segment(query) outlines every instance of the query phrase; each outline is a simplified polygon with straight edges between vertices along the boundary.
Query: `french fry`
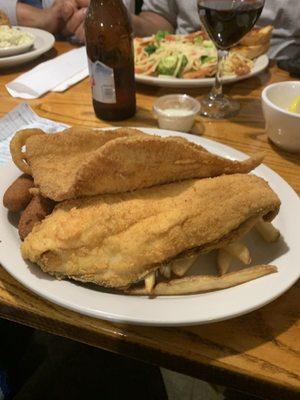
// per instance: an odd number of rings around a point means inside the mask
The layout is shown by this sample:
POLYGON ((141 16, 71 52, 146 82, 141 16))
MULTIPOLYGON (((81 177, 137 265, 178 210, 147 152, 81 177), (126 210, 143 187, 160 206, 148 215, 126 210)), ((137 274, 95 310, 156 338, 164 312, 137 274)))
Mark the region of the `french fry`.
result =
POLYGON ((159 270, 162 276, 167 277, 165 278, 170 278, 171 274, 171 268, 169 264, 165 265, 165 264, 160 266, 159 270))
POLYGON ((148 294, 150 294, 152 291, 154 287, 155 283, 155 271, 153 271, 146 276, 145 281, 145 289, 148 294))
POLYGON ((176 259, 170 262, 172 272, 176 275, 181 277, 182 276, 188 271, 198 257, 198 254, 193 254, 195 255, 190 255, 185 257, 176 259))
POLYGON ((246 246, 240 243, 237 242, 226 245, 227 246, 222 249, 224 250, 234 257, 238 258, 239 260, 245 264, 250 264, 251 260, 250 252, 246 246))
POLYGON ((261 219, 256 223, 255 227, 256 229, 263 238, 268 242, 275 242, 280 237, 280 233, 278 229, 277 229, 269 222, 267 222, 262 219, 261 219))
MULTIPOLYGON (((181 278, 165 282, 158 283, 152 291, 151 294, 155 296, 158 295, 181 295, 198 293, 203 292, 228 288, 256 279, 269 274, 277 272, 277 268, 272 265, 259 265, 243 269, 242 270, 226 274, 220 277, 210 276, 200 276, 200 275, 181 278)), ((128 293, 134 295, 145 295, 149 294, 145 288, 137 288, 126 291, 128 293)))
POLYGON ((232 258, 230 254, 222 249, 219 249, 218 253, 217 262, 217 269, 220 276, 224 275, 228 270, 229 269, 232 258))

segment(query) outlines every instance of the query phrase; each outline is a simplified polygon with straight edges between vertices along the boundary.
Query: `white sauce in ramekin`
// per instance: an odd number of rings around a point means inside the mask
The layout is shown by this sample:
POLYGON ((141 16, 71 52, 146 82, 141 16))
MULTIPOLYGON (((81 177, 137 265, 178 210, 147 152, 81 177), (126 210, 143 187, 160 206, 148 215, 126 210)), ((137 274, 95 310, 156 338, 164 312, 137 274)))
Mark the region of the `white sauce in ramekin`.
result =
POLYGON ((163 129, 173 130, 187 132, 191 129, 194 123, 195 118, 195 114, 192 110, 188 109, 174 108, 168 108, 159 111, 158 119, 159 127, 163 129))

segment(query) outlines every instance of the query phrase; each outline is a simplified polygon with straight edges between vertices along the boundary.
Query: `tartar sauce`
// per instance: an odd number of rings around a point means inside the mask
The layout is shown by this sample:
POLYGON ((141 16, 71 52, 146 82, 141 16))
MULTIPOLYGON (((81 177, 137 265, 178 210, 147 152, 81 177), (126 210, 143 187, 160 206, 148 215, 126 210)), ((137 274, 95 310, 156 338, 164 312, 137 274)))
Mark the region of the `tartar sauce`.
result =
POLYGON ((163 129, 173 130, 178 131, 185 132, 189 132, 193 126, 196 117, 200 110, 200 104, 197 100, 192 97, 185 94, 173 94, 160 97, 154 102, 153 109, 155 115, 157 116, 159 127, 163 129))
POLYGON ((186 132, 190 131, 194 123, 195 118, 195 114, 192 110, 188 109, 172 108, 168 108, 160 111, 158 118, 159 128, 166 129, 186 132))

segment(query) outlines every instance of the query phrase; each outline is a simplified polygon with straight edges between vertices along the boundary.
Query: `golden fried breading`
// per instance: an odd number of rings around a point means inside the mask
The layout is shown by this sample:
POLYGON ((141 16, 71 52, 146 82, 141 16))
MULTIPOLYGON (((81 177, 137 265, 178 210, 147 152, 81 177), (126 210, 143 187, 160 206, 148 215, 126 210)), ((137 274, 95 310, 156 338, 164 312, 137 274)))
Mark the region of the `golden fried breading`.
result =
POLYGON ((240 44, 244 46, 255 46, 264 44, 268 43, 269 44, 272 34, 273 28, 273 26, 269 25, 262 27, 261 28, 257 27, 254 28, 241 39, 240 44))
POLYGON ((179 279, 175 279, 168 282, 161 282, 156 285, 150 293, 148 292, 146 288, 138 287, 128 290, 128 293, 132 295, 147 295, 151 294, 151 298, 158 295, 177 295, 190 294, 223 289, 235 286, 266 275, 277 272, 277 267, 272 265, 259 265, 237 271, 231 272, 219 277, 208 275, 207 276, 203 275, 190 276, 179 279))
POLYGON ((207 252, 213 249, 223 247, 245 234, 260 217, 271 220, 279 210, 280 202, 277 196, 263 179, 253 175, 234 174, 210 179, 190 180, 163 185, 128 193, 109 195, 101 195, 62 202, 56 207, 53 213, 35 227, 25 240, 21 247, 23 257, 40 265, 44 271, 59 278, 70 278, 85 282, 93 282, 104 286, 120 288, 133 283, 145 277, 148 273, 157 269, 164 263, 188 252, 207 252))
POLYGON ((242 39, 237 46, 233 47, 230 51, 231 54, 237 53, 245 57, 250 59, 254 59, 267 52, 269 48, 273 29, 273 26, 269 25, 261 28, 254 28, 246 35, 242 39))
POLYGON ((0 25, 6 25, 10 27, 11 27, 11 24, 9 19, 7 15, 1 10, 0 11, 0 25))
MULTIPOLYGON (((46 166, 49 162, 48 169, 53 168, 55 173, 61 169, 60 173, 63 173, 62 163, 66 160, 67 168, 74 169, 79 164, 83 162, 89 153, 99 148, 107 142, 114 139, 126 136, 137 135, 143 133, 135 129, 122 128, 111 131, 101 131, 102 135, 98 132, 89 128, 79 127, 73 127, 56 134, 47 134, 40 129, 25 129, 17 132, 10 143, 10 151, 14 162, 20 170, 28 174, 32 174, 31 167, 28 163, 36 158, 40 159, 45 170, 45 174, 48 174, 46 166), (29 144, 31 148, 31 156, 27 152, 29 144), (59 162, 58 168, 52 163, 59 162), (25 152, 22 151, 23 147, 27 148, 25 152)), ((52 178, 50 175, 45 178, 52 178)), ((63 179, 66 179, 63 174, 63 179)))
POLYGON ((32 177, 28 175, 23 174, 15 180, 7 189, 4 194, 3 199, 3 204, 6 208, 12 212, 19 212, 25 209, 31 200, 33 195, 30 193, 30 189, 34 187, 34 183, 32 177))
POLYGON ((31 232, 35 224, 41 221, 54 210, 55 202, 49 199, 43 197, 39 195, 34 195, 29 203, 21 215, 18 226, 19 236, 23 241, 27 235, 31 232))
POLYGON ((265 43, 265 44, 249 46, 244 46, 240 45, 233 47, 230 51, 231 54, 237 53, 245 57, 250 59, 254 59, 258 57, 263 54, 267 53, 268 49, 269 49, 270 43, 265 43))
POLYGON ((28 137, 28 130, 19 132, 12 140, 11 145, 13 159, 21 169, 20 163, 30 169, 35 185, 39 188, 42 195, 56 201, 99 194, 124 192, 185 179, 212 177, 224 174, 241 173, 247 173, 262 162, 262 155, 258 155, 243 162, 233 161, 210 153, 202 147, 179 137, 165 137, 147 135, 140 131, 122 128, 117 130, 97 132, 85 129, 73 128, 59 134, 41 134, 35 130, 32 137, 28 137), (26 137, 25 143, 26 149, 25 155, 21 155, 16 149, 19 143, 23 144, 22 135, 26 137), (23 163, 24 156, 28 164, 23 163))

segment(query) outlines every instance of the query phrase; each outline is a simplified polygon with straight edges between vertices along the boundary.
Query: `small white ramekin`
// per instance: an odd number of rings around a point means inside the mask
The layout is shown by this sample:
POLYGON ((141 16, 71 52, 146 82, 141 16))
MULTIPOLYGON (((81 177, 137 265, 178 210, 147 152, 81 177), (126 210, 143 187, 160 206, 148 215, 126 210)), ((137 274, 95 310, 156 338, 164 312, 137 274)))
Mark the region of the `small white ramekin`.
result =
POLYGON ((263 111, 266 123, 266 132, 271 141, 286 151, 295 152, 300 152, 300 114, 298 114, 287 111, 289 106, 296 97, 300 96, 300 81, 287 81, 269 85, 262 91, 262 103, 263 111))
POLYGON ((166 95, 158 98, 155 102, 153 106, 153 110, 158 120, 159 127, 162 129, 174 130, 184 132, 189 132, 194 125, 195 119, 200 110, 200 104, 197 100, 192 97, 185 94, 173 94, 171 95, 166 95), (171 109, 175 112, 170 116, 166 111, 171 109), (187 115, 180 115, 180 110, 184 110, 187 115), (178 110, 178 113, 175 111, 178 110))

